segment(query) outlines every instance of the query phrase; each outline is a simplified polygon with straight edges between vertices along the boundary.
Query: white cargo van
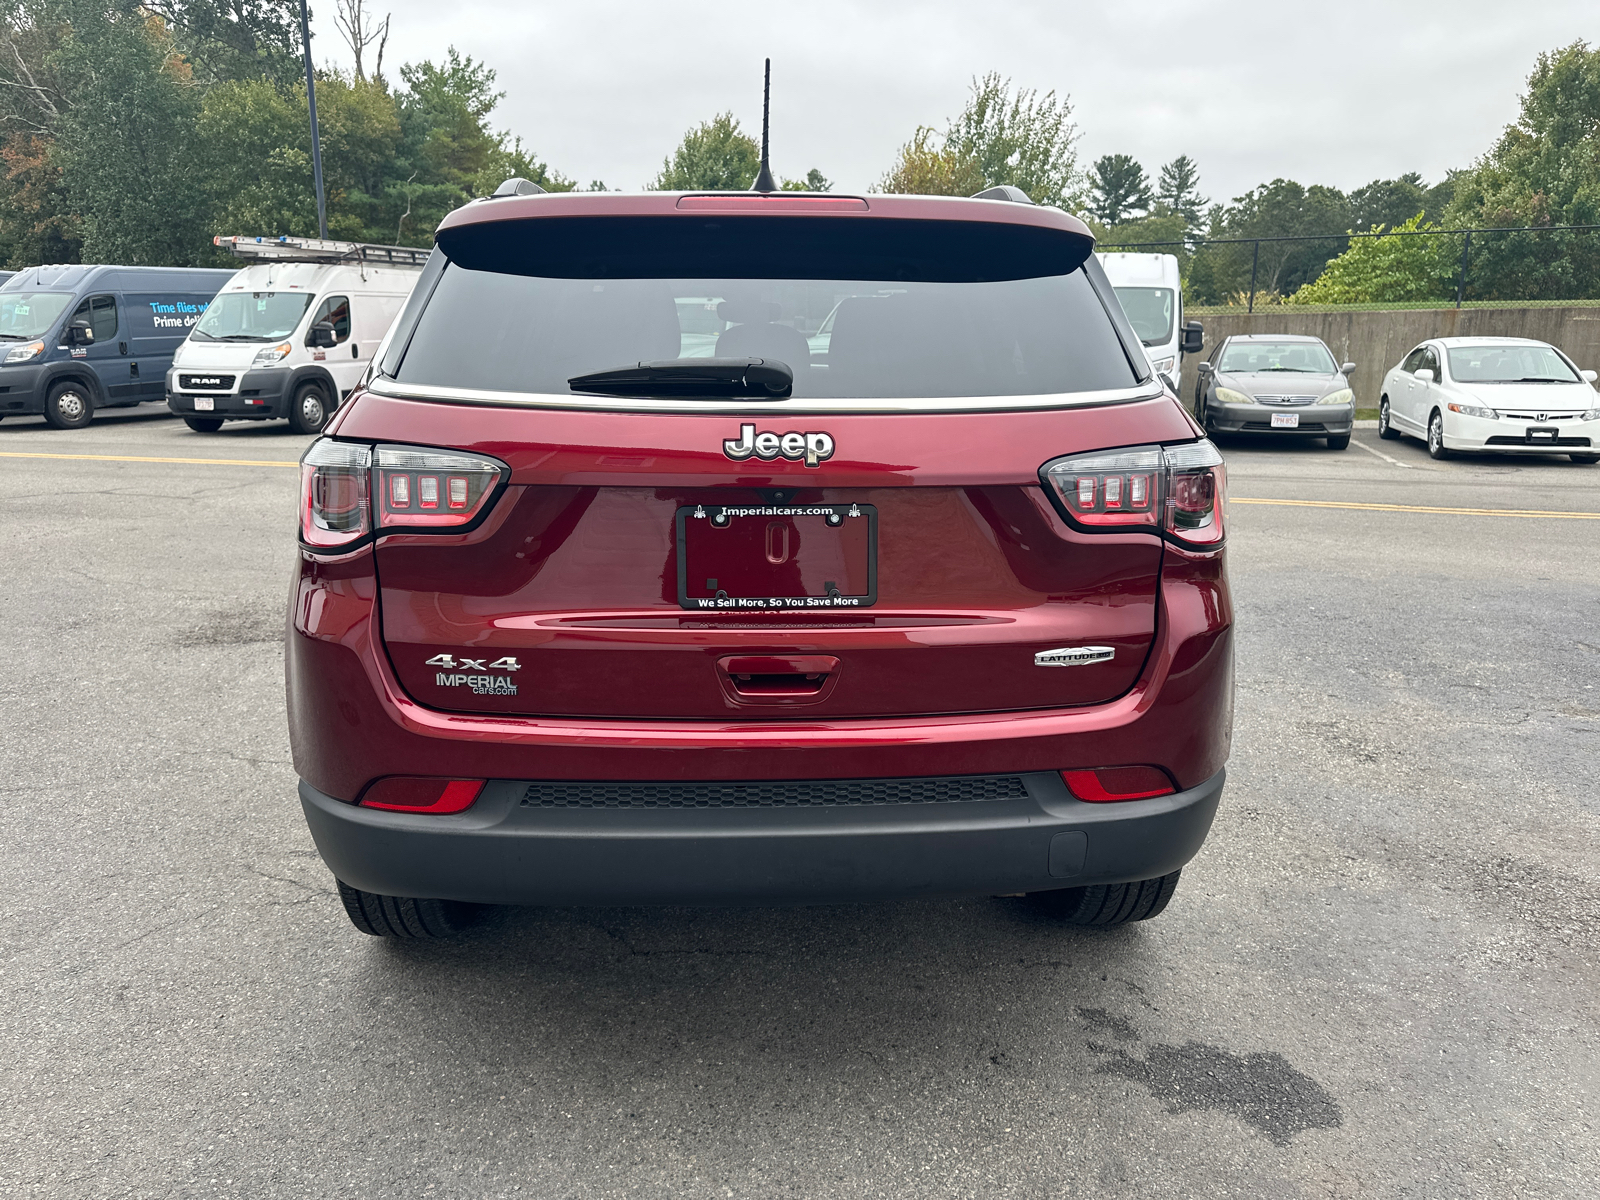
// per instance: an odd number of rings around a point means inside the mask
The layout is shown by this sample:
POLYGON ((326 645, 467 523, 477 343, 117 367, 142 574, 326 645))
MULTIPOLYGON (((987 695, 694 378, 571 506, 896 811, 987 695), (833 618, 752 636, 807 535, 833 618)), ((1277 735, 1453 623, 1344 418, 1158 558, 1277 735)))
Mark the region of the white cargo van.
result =
POLYGON ((388 329, 408 298, 430 251, 426 249, 296 238, 218 237, 215 244, 250 262, 222 287, 176 352, 166 378, 167 406, 197 432, 215 432, 225 421, 286 418, 298 433, 317 433, 365 373, 388 329))
POLYGON ((1200 352, 1203 344, 1203 330, 1200 322, 1183 322, 1181 283, 1177 258, 1171 254, 1108 252, 1097 255, 1116 293, 1156 372, 1164 377, 1175 392, 1180 381, 1182 356, 1200 352))

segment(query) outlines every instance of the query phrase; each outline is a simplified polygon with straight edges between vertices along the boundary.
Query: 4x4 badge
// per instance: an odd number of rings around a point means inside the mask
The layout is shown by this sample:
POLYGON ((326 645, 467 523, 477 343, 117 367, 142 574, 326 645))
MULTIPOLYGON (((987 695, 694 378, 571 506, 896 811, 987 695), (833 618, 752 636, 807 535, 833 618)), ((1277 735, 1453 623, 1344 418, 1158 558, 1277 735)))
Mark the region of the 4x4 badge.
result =
POLYGON ((520 664, 515 657, 505 656, 488 663, 485 659, 457 658, 447 653, 442 653, 425 660, 425 665, 453 669, 487 671, 499 670, 512 672, 520 670, 520 664))
POLYGON ((804 432, 790 431, 780 434, 768 431, 757 432, 755 424, 741 424, 739 439, 724 439, 722 446, 724 455, 733 461, 743 461, 753 456, 767 461, 780 457, 794 461, 804 461, 805 467, 814 468, 834 454, 835 442, 831 435, 825 432, 804 432))

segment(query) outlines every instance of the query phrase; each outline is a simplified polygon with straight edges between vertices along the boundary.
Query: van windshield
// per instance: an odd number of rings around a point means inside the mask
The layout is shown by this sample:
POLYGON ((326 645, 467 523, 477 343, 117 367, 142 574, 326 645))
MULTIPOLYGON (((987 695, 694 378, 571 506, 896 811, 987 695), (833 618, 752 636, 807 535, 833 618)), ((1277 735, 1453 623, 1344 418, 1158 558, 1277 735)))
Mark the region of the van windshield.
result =
POLYGON ((569 378, 656 360, 746 357, 781 361, 794 371, 793 397, 905 398, 1021 396, 1132 388, 1139 381, 1114 325, 1083 269, 1064 275, 993 282, 927 282, 736 278, 646 279, 569 279, 478 271, 447 265, 416 324, 395 378, 404 383, 494 391, 571 395, 569 378))
POLYGON ((216 296, 190 334, 190 339, 204 341, 264 342, 280 340, 292 333, 314 298, 311 293, 296 292, 232 292, 216 296))
POLYGON ((75 296, 69 292, 18 292, 14 293, 0 293, 0 340, 31 340, 41 337, 53 327, 75 296))
POLYGON ((1165 345, 1172 339, 1175 316, 1175 292, 1169 288, 1127 287, 1118 286, 1114 290, 1134 330, 1146 347, 1165 345))

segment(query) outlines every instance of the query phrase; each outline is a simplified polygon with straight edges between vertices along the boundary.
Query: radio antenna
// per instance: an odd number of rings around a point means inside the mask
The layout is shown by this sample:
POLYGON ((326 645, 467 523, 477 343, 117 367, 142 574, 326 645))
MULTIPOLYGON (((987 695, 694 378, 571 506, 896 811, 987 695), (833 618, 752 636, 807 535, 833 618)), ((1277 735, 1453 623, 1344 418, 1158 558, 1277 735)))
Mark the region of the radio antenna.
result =
POLYGON ((760 170, 752 186, 753 192, 768 193, 778 190, 770 170, 769 153, 770 76, 771 72, 770 58, 766 58, 765 63, 761 152, 761 163, 760 170))

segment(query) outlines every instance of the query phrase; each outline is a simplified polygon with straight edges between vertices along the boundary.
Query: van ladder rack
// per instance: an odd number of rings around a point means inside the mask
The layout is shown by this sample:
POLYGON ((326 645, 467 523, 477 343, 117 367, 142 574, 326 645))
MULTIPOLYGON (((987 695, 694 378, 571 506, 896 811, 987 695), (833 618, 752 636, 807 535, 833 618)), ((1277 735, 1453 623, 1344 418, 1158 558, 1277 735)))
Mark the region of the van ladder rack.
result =
POLYGON ((418 268, 424 267, 431 250, 423 248, 283 236, 274 237, 236 235, 213 237, 214 245, 230 252, 236 257, 247 260, 322 263, 360 262, 367 265, 418 268))

